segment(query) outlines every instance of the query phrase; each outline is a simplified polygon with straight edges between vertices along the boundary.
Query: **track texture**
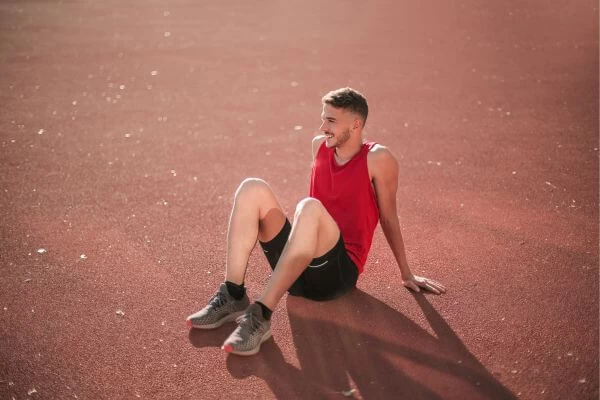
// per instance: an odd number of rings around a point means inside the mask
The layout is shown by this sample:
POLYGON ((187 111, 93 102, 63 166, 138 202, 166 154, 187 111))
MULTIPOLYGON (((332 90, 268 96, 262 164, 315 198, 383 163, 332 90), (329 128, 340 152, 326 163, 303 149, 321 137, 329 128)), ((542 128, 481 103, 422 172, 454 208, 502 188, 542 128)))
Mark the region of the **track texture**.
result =
MULTIPOLYGON (((89 399, 347 398, 380 399, 596 399, 598 392, 598 3, 590 1, 315 1, 69 1, 51 2, 13 0, 0 3, 0 398, 89 399), (395 263, 379 227, 366 269, 353 294, 324 304, 291 297, 283 299, 273 317, 274 336, 254 358, 227 357, 218 347, 234 326, 210 332, 187 332, 183 319, 204 305, 223 278, 225 234, 234 191, 243 177, 260 176, 271 183, 289 214, 308 190, 310 141, 319 124, 320 98, 327 91, 347 84, 364 92, 371 104, 367 138, 389 146, 400 161, 399 211, 412 271, 443 282, 450 290, 443 296, 413 294, 402 288, 395 263)), ((258 250, 251 258, 246 282, 252 298, 268 279, 269 267, 258 250)))

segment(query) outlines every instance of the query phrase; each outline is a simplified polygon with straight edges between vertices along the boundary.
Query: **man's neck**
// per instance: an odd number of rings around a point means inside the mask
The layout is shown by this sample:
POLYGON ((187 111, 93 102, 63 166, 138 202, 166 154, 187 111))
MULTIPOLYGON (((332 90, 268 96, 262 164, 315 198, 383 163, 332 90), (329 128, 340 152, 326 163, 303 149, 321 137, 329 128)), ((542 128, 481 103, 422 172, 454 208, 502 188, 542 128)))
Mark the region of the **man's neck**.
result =
POLYGON ((336 160, 339 165, 343 165, 349 161, 361 150, 362 144, 362 139, 359 141, 350 141, 346 142, 343 146, 335 148, 335 154, 336 160))

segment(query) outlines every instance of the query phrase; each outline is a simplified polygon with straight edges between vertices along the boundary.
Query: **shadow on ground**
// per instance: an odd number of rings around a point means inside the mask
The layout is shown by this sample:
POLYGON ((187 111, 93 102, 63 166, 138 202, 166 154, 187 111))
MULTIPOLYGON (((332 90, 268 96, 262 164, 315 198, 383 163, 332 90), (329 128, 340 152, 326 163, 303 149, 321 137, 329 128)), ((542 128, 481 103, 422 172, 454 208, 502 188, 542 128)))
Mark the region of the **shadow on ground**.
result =
MULTIPOLYGON (((267 341, 256 356, 248 357, 229 356, 226 365, 234 378, 241 379, 253 375, 265 380, 277 398, 342 398, 345 396, 366 399, 394 398, 413 399, 443 399, 454 398, 517 399, 514 395, 494 378, 468 350, 422 293, 413 296, 421 308, 435 336, 387 305, 364 292, 357 289, 341 298, 327 302, 315 302, 291 296, 287 297, 287 309, 300 368, 287 362, 275 341, 267 341)), ((190 341, 195 347, 220 346, 225 333, 219 329, 215 331, 190 331, 190 341)))

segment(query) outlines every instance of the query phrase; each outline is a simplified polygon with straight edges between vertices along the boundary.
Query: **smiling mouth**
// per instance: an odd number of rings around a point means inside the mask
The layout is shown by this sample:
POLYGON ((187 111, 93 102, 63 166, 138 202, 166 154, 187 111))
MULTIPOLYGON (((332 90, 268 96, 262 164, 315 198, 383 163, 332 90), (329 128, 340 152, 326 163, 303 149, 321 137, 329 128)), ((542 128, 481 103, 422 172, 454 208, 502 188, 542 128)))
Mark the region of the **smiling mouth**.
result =
POLYGON ((326 138, 330 139, 334 137, 333 136, 332 134, 325 134, 326 138))

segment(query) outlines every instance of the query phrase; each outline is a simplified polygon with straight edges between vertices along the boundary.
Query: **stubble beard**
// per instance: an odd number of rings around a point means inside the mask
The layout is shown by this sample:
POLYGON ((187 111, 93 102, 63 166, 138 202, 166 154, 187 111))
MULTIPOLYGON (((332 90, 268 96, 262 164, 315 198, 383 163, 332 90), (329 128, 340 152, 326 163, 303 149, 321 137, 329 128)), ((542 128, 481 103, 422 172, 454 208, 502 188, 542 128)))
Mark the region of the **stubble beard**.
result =
POLYGON ((351 135, 350 133, 350 129, 348 128, 337 137, 335 143, 331 146, 327 146, 330 147, 338 148, 344 144, 349 140, 351 135))

